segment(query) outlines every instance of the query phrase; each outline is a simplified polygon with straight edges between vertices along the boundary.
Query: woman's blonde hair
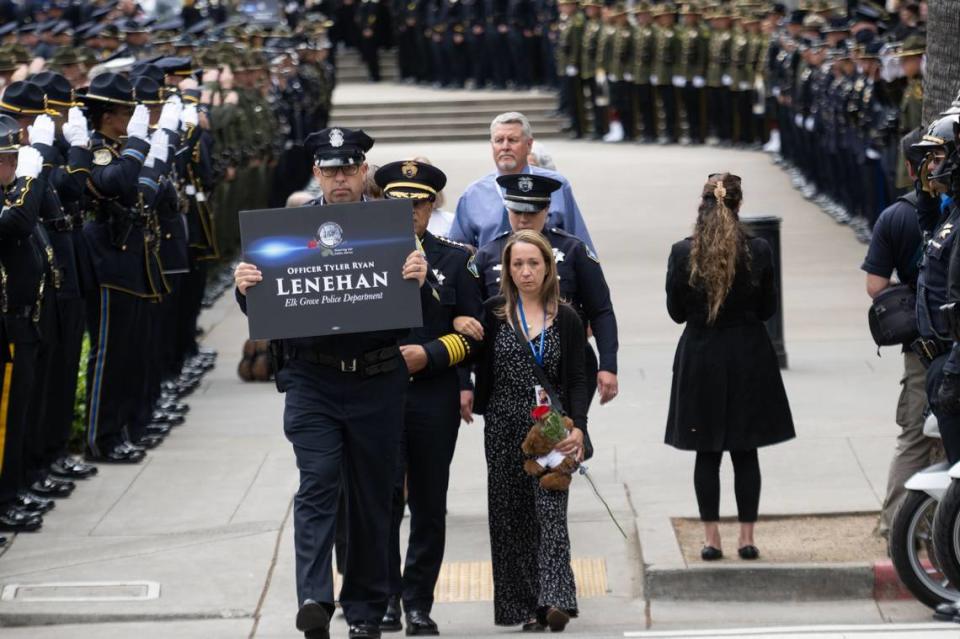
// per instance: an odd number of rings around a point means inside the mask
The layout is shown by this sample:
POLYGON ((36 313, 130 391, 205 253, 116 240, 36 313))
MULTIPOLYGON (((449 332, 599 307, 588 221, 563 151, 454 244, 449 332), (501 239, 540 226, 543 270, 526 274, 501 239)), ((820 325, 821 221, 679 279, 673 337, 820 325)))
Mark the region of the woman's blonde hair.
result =
POLYGON ((738 213, 742 200, 741 179, 729 173, 711 174, 703 187, 697 220, 692 239, 689 284, 706 292, 708 307, 707 324, 713 324, 733 284, 738 260, 747 255, 746 235, 739 220, 738 213))
POLYGON ((530 230, 522 230, 512 234, 507 241, 503 250, 501 262, 502 266, 500 282, 501 292, 505 299, 505 304, 497 313, 498 317, 507 321, 512 325, 516 325, 515 320, 519 291, 510 274, 510 265, 513 247, 517 244, 522 243, 531 244, 538 249, 545 264, 545 273, 540 292, 540 300, 549 317, 556 317, 560 300, 559 281, 552 247, 547 240, 541 233, 530 230))

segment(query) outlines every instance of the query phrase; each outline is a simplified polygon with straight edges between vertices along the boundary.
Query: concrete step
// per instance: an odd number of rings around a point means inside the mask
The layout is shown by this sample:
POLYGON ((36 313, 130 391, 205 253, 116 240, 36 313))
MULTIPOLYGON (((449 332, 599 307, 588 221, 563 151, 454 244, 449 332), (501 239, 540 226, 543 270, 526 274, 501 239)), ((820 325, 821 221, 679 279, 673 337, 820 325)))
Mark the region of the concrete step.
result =
POLYGON ((445 98, 442 90, 435 91, 437 98, 426 101, 413 101, 370 103, 338 103, 334 105, 334 113, 341 115, 357 113, 365 115, 400 114, 415 116, 421 114, 432 116, 450 113, 501 113, 508 110, 518 110, 525 113, 534 113, 538 111, 549 112, 556 108, 557 100, 555 96, 549 94, 533 95, 504 94, 487 97, 469 97, 461 99, 445 98))
MULTIPOLYGON (((357 114, 341 115, 335 111, 331 117, 331 121, 341 127, 370 129, 381 128, 421 128, 425 129, 442 128, 464 128, 489 130, 490 123, 497 113, 488 116, 484 114, 477 114, 473 112, 461 115, 455 114, 441 117, 409 119, 406 115, 392 117, 382 116, 378 117, 357 114)), ((562 121, 542 115, 535 116, 526 113, 532 127, 535 132, 556 128, 562 125, 562 121)))
MULTIPOLYGON (((489 129, 466 129, 462 128, 444 129, 377 129, 364 127, 365 131, 371 135, 379 144, 391 142, 435 142, 458 141, 483 141, 489 139, 489 129)), ((549 139, 563 137, 563 133, 559 129, 555 130, 545 130, 537 131, 536 135, 537 139, 549 139)))

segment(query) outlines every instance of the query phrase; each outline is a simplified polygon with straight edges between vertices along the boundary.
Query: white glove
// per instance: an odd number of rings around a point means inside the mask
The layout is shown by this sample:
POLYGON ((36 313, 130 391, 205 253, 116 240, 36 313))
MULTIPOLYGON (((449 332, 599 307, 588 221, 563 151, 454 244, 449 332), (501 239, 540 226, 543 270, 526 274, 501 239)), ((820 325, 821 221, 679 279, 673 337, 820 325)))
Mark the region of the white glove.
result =
POLYGON ((154 167, 156 161, 166 162, 168 156, 169 144, 169 140, 168 135, 163 128, 158 128, 152 135, 150 141, 150 148, 145 163, 147 167, 154 167))
POLYGON ((738 83, 738 89, 741 91, 747 91, 751 89, 751 86, 749 82, 745 81, 742 81, 738 83))
POLYGON ((780 97, 781 93, 780 87, 774 86, 771 90, 772 95, 775 97, 780 97))
POLYGON ((87 120, 79 107, 71 107, 68 112, 68 120, 62 125, 62 130, 64 137, 71 146, 89 147, 90 140, 87 120))
POLYGON ((633 75, 630 73, 625 73, 623 76, 623 80, 627 82, 633 82, 633 75))
POLYGON ((158 125, 161 129, 165 129, 173 131, 179 130, 181 115, 183 108, 182 102, 178 96, 170 96, 163 106, 159 120, 158 125))
POLYGON ((145 105, 137 104, 128 123, 126 132, 129 138, 138 138, 145 141, 148 141, 149 109, 145 105))
POLYGON ((52 119, 47 115, 42 114, 35 117, 34 124, 27 127, 29 140, 31 144, 44 144, 49 146, 53 144, 55 133, 55 125, 52 119))
POLYGON ((800 114, 795 114, 794 119, 794 121, 795 127, 799 128, 803 128, 803 116, 800 114))
POLYGON ((195 104, 188 104, 183 107, 180 120, 182 129, 186 130, 189 128, 198 126, 199 122, 199 115, 197 107, 195 104))
POLYGON ((686 85, 686 79, 684 76, 674 75, 672 78, 672 83, 674 87, 680 88, 684 88, 686 85))
POLYGON ((702 88, 706 86, 705 79, 701 76, 695 76, 693 79, 693 86, 696 88, 702 88))
POLYGON ((658 76, 655 74, 651 74, 649 78, 650 80, 650 84, 655 85, 659 84, 658 83, 658 76))
POLYGON ((596 75, 596 84, 604 84, 606 81, 606 75, 605 71, 601 70, 597 70, 596 75))
POLYGON ((567 65, 565 68, 565 75, 569 77, 574 77, 578 74, 578 70, 576 66, 572 65, 567 65))
POLYGON ((881 153, 874 148, 868 147, 866 150, 865 154, 868 159, 876 161, 881 159, 881 153))
POLYGON ((805 129, 809 132, 813 132, 815 127, 815 121, 812 116, 808 116, 805 120, 805 129))
POLYGON ((42 170, 43 160, 39 151, 29 146, 21 146, 18 151, 17 166, 15 173, 15 178, 37 178, 42 170))
POLYGON ((725 73, 722 77, 722 85, 728 87, 732 85, 733 81, 731 76, 725 73))

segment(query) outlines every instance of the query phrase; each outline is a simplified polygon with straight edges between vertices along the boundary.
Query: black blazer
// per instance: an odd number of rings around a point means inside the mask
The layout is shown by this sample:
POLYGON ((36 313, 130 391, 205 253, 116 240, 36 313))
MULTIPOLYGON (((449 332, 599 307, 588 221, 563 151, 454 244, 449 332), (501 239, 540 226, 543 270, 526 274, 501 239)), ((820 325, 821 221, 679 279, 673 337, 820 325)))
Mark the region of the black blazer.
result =
MULTIPOLYGON (((587 416, 588 402, 585 366, 585 332, 578 313, 567 304, 560 304, 556 320, 560 333, 561 355, 561 387, 566 391, 563 410, 584 433, 584 455, 586 460, 593 455, 593 449, 587 431, 587 416)), ((484 339, 482 353, 477 361, 474 413, 484 415, 491 396, 493 385, 493 363, 494 341, 501 325, 506 322, 498 317, 494 311, 504 305, 504 297, 496 296, 485 301, 484 339)))

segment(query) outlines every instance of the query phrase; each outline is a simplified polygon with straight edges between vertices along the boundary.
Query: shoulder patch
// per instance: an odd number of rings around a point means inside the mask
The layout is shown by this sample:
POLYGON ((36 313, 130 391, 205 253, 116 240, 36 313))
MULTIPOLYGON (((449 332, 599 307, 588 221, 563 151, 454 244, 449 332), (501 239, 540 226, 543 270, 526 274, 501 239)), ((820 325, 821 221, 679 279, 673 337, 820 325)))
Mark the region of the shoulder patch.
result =
POLYGON ((599 264, 600 260, 596 254, 589 246, 584 243, 584 246, 586 254, 589 258, 599 264))
POLYGON ((471 275, 475 278, 479 279, 479 274, 478 269, 475 263, 475 255, 471 255, 467 263, 467 268, 471 275))
POLYGON ((93 164, 100 166, 105 166, 110 164, 113 158, 113 155, 108 148, 100 148, 95 151, 93 155, 93 164))

